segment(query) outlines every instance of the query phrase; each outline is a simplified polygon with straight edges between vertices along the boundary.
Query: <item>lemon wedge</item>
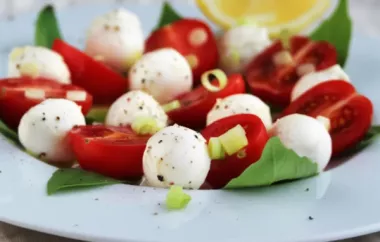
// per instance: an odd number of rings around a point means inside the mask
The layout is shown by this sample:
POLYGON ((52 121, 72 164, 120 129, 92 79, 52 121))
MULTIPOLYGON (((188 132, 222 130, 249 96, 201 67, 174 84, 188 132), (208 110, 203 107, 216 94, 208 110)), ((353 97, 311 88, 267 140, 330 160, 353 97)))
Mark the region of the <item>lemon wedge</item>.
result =
POLYGON ((332 0, 247 0, 195 0, 198 6, 206 17, 218 25, 225 29, 235 26, 244 18, 254 19, 259 26, 267 27, 269 32, 272 37, 278 37, 278 36, 282 30, 286 29, 293 33, 297 33, 305 29, 322 17, 324 13, 328 10, 332 0))

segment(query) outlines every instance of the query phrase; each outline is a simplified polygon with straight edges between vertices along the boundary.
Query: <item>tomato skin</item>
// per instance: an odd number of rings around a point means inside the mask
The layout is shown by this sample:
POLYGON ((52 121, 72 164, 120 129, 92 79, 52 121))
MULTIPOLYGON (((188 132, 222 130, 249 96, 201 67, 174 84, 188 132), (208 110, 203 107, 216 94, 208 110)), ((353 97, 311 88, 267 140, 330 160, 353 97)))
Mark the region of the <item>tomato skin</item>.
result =
POLYGON ((74 47, 58 39, 54 41, 52 49, 62 55, 66 64, 67 64, 70 70, 71 74, 72 83, 85 89, 94 96, 94 104, 110 104, 127 91, 128 85, 128 81, 120 75, 98 61, 97 61, 74 47))
POLYGON ((228 77, 228 83, 226 87, 218 92, 210 92, 202 86, 196 88, 190 92, 178 97, 179 102, 181 103, 181 107, 172 111, 168 112, 168 116, 173 122, 178 124, 184 126, 195 129, 203 128, 206 124, 206 118, 207 114, 212 108, 215 104, 217 99, 226 97, 231 95, 245 92, 245 84, 243 78, 240 74, 233 74, 228 77))
POLYGON ((284 49, 282 44, 279 40, 275 42, 255 58, 247 67, 245 72, 247 80, 253 94, 259 97, 264 101, 268 102, 277 106, 284 107, 290 103, 290 94, 295 84, 301 76, 298 75, 296 68, 302 64, 314 64, 316 70, 323 70, 337 63, 337 53, 334 46, 324 41, 314 42, 305 37, 295 36, 290 39, 290 53, 292 54, 295 65, 282 66, 276 66, 273 61, 273 56, 284 49))
POLYGON ((187 19, 178 20, 155 31, 150 35, 146 41, 146 53, 161 48, 170 47, 175 49, 185 57, 194 54, 198 59, 198 63, 193 70, 194 83, 198 83, 202 74, 207 71, 217 67, 219 56, 216 39, 215 39, 211 29, 207 24, 200 20, 187 18, 187 19), (200 29, 204 30, 207 36, 205 42, 197 46, 192 45, 189 40, 191 31, 195 29, 200 29))
POLYGON ((224 187, 230 180, 237 177, 248 167, 255 162, 258 161, 269 138, 268 134, 265 127, 260 118, 254 115, 248 114, 240 114, 221 119, 206 127, 202 132, 202 134, 208 142, 210 138, 219 136, 239 124, 245 129, 247 138, 250 143, 244 149, 247 155, 243 158, 238 158, 236 154, 230 156, 226 155, 226 158, 222 160, 212 160, 210 170, 208 175, 206 181, 212 188, 216 189, 224 187))
POLYGON ((131 128, 127 127, 114 127, 99 125, 92 126, 79 126, 72 129, 69 134, 69 141, 79 164, 84 169, 117 179, 140 179, 143 175, 142 159, 146 144, 150 136, 139 136, 133 132, 131 128))
MULTIPOLYGON (((68 84, 62 84, 50 79, 40 78, 21 77, 19 78, 11 78, 0 80, 0 117, 8 127, 14 130, 17 130, 20 121, 23 115, 32 107, 40 103, 48 98, 66 98, 66 91, 86 91, 82 88, 68 84), (26 88, 36 88, 45 90, 45 99, 31 99, 26 97, 24 92, 26 88)), ((88 92, 84 101, 75 101, 75 103, 82 107, 82 112, 85 116, 89 111, 92 105, 92 97, 88 92)))
POLYGON ((355 146, 365 135, 371 126, 373 114, 373 106, 370 100, 364 96, 357 93, 352 84, 342 80, 334 80, 322 83, 310 89, 289 105, 289 107, 285 109, 281 116, 285 116, 290 114, 297 113, 304 114, 312 117, 323 116, 329 118, 331 126, 329 132, 331 136, 333 145, 333 156, 336 156, 345 150, 355 146))

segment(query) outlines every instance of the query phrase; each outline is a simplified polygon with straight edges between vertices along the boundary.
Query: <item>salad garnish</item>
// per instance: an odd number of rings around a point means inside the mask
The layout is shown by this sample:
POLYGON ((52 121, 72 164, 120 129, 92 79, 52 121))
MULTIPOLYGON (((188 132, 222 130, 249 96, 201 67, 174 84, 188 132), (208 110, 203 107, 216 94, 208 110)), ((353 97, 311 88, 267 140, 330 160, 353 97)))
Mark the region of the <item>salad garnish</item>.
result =
POLYGON ((57 19, 56 19, 54 7, 51 5, 47 5, 47 6, 43 8, 39 14, 36 22, 35 35, 35 45, 44 47, 51 48, 55 39, 62 39, 62 35, 60 31, 57 19))
POLYGON ((153 134, 157 132, 159 129, 158 125, 156 120, 150 117, 146 116, 139 116, 133 121, 131 126, 132 130, 138 134, 143 135, 153 134))
POLYGON ((228 79, 227 76, 222 70, 218 69, 214 69, 206 72, 201 76, 201 82, 202 84, 208 91, 213 92, 217 92, 223 89, 227 86, 228 79), (210 83, 210 76, 214 76, 217 81, 218 81, 219 85, 217 86, 214 85, 210 83))
POLYGON ((322 40, 327 41, 335 46, 338 53, 338 62, 342 67, 345 65, 348 55, 350 46, 352 30, 352 21, 349 12, 349 0, 339 0, 339 4, 332 15, 327 19, 315 30, 311 33, 310 38, 316 41, 322 40))
POLYGON ((172 185, 174 186, 171 186, 168 193, 166 197, 166 207, 170 210, 177 210, 185 208, 191 200, 191 196, 185 193, 184 192, 182 187, 177 185, 172 185))
POLYGON ((0 133, 4 135, 8 140, 14 144, 18 145, 18 146, 22 147, 22 146, 19 140, 18 136, 16 132, 10 129, 0 120, 0 133))
POLYGON ((224 150, 220 140, 218 137, 211 137, 208 143, 208 151, 211 159, 216 160, 223 160, 225 157, 225 150, 224 150))
POLYGON ((106 177, 99 174, 75 168, 66 168, 55 171, 49 180, 47 186, 47 194, 51 195, 61 191, 74 190, 81 188, 87 188, 101 186, 117 184, 123 183, 122 181, 111 178, 106 177))
POLYGON ((172 101, 168 103, 163 105, 162 107, 165 112, 169 112, 179 108, 181 107, 181 103, 177 100, 173 100, 175 101, 172 101))
POLYGON ((240 125, 237 125, 220 136, 218 138, 223 148, 228 155, 232 155, 236 153, 240 150, 248 145, 248 140, 246 136, 246 133, 243 127, 239 124, 240 125))
POLYGON ((155 29, 158 29, 173 22, 177 21, 182 19, 182 18, 174 9, 168 2, 164 2, 163 6, 162 7, 159 23, 155 29))
POLYGON ((255 163, 250 166, 238 177, 230 181, 223 189, 232 189, 253 187, 260 186, 267 186, 280 181, 291 180, 308 177, 318 174, 318 164, 305 157, 300 157, 292 150, 286 148, 282 143, 278 137, 272 137, 267 143, 263 151, 261 158, 255 163))

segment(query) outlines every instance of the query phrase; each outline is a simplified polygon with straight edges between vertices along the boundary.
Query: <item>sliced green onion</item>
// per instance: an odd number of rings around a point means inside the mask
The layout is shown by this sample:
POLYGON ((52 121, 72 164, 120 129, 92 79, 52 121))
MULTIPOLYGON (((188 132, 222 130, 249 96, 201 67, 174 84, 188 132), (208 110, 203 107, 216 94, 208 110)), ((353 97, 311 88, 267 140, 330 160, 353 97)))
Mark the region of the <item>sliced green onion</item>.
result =
POLYGON ((231 55, 230 53, 231 58, 231 62, 233 63, 230 63, 234 66, 238 66, 240 62, 240 55, 236 48, 233 48, 231 51, 231 55))
POLYGON ((225 158, 225 152, 219 139, 213 137, 212 139, 211 137, 208 143, 208 149, 209 155, 212 160, 221 160, 225 158))
POLYGON ((248 145, 248 141, 244 128, 240 125, 238 125, 233 128, 229 130, 225 133, 218 137, 224 149, 228 155, 231 155, 236 153, 243 148, 248 145))
POLYGON ((169 112, 174 110, 180 108, 181 106, 180 102, 177 100, 173 100, 175 101, 172 101, 168 103, 163 105, 162 107, 165 112, 169 112))
POLYGON ((243 17, 237 20, 236 22, 237 26, 247 26, 245 25, 257 26, 257 22, 256 18, 255 18, 251 16, 247 17, 243 17))
POLYGON ((191 199, 190 195, 187 194, 183 192, 183 190, 181 186, 180 186, 175 185, 171 186, 169 191, 166 197, 166 205, 169 210, 172 210, 181 209, 185 208, 190 201, 191 199))
POLYGON ((291 39, 291 32, 287 29, 283 29, 280 33, 279 37, 281 42, 282 42, 283 48, 286 50, 290 50, 291 46, 290 37, 291 39))
POLYGON ((159 129, 156 120, 151 117, 145 116, 141 116, 134 119, 136 120, 133 121, 131 126, 133 131, 140 135, 155 134, 159 129))
POLYGON ((202 84, 208 91, 213 92, 217 92, 223 89, 227 86, 228 79, 226 75, 222 70, 218 69, 214 69, 206 72, 202 74, 201 78, 201 82, 202 84), (210 74, 211 75, 215 76, 219 83, 219 85, 218 87, 211 84, 209 78, 210 74))
POLYGON ((237 152, 237 157, 240 159, 242 159, 246 157, 246 155, 247 155, 245 150, 244 149, 237 152))

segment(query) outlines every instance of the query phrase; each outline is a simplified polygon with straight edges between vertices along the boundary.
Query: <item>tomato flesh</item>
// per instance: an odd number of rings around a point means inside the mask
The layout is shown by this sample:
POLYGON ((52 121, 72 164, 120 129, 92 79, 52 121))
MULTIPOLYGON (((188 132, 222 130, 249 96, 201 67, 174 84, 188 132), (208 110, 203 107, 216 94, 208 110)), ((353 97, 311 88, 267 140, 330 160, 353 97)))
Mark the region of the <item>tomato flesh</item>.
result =
POLYGON ((148 38, 146 42, 146 52, 148 52, 162 48, 169 47, 173 48, 186 57, 193 55, 196 57, 196 61, 192 67, 194 82, 198 83, 200 78, 203 73, 216 67, 218 62, 219 56, 217 45, 217 43, 209 26, 202 21, 195 19, 182 19, 165 26, 153 32, 148 38))
POLYGON ((0 88, 1 92, 0 97, 0 118, 12 129, 17 130, 20 121, 23 115, 32 107, 40 103, 48 98, 66 98, 67 91, 81 91, 86 92, 86 99, 82 101, 74 101, 82 108, 82 112, 85 116, 89 111, 92 105, 92 96, 82 88, 72 85, 59 83, 53 80, 41 78, 19 77, 21 78, 13 78, 0 80, 0 88), (45 94, 45 98, 34 98, 26 97, 25 91, 29 89, 34 89, 43 90, 45 94))
POLYGON ((290 96, 292 89, 301 76, 299 74, 297 70, 298 67, 304 64, 313 64, 316 70, 322 70, 336 64, 337 58, 337 53, 334 47, 329 43, 324 41, 314 42, 305 37, 295 36, 290 39, 290 52, 293 58, 293 64, 278 66, 273 62, 274 55, 285 49, 280 41, 278 41, 273 44, 260 54, 250 63, 246 69, 246 73, 247 81, 253 94, 259 97, 264 101, 268 102, 277 106, 284 107, 290 103, 290 96))
POLYGON ((61 40, 58 39, 54 41, 52 49, 62 55, 71 72, 72 83, 85 89, 94 96, 94 104, 110 104, 127 91, 128 85, 128 80, 100 62, 95 60, 79 50, 61 40))
POLYGON ((91 171, 117 179, 126 179, 133 180, 141 178, 143 175, 142 159, 146 144, 150 136, 139 136, 129 127, 114 127, 99 125, 92 126, 81 126, 73 128, 69 135, 70 143, 78 162, 83 169, 91 171))
POLYGON ((230 180, 237 177, 248 167, 259 159, 266 144, 269 138, 265 127, 260 118, 254 115, 248 114, 241 114, 224 118, 217 121, 206 127, 202 132, 202 134, 208 142, 213 137, 217 137, 239 124, 245 129, 247 138, 250 143, 244 149, 246 156, 240 159, 237 154, 235 154, 230 156, 226 155, 226 158, 222 160, 212 160, 210 170, 208 175, 206 181, 212 188, 216 189, 224 187, 230 180))
MULTIPOLYGON (((231 95, 245 92, 245 84, 242 76, 238 74, 233 74, 228 77, 228 82, 227 86, 223 89, 217 92, 211 92, 202 86, 196 88, 190 92, 178 97, 181 107, 172 111, 168 112, 168 116, 173 122, 178 124, 184 126, 195 129, 203 128, 206 124, 206 118, 207 114, 212 108, 215 104, 217 99, 226 97, 231 95)), ((217 84, 214 80, 211 84, 217 84)))
POLYGON ((371 125, 373 113, 373 106, 370 100, 364 96, 357 93, 354 87, 348 82, 340 80, 334 80, 319 84, 306 92, 296 100, 290 104, 288 108, 284 110, 281 116, 285 116, 290 114, 297 113, 303 114, 314 117, 321 116, 329 118, 331 127, 329 131, 332 138, 333 146, 333 154, 334 156, 338 155, 345 150, 350 148, 357 144, 365 135, 368 131, 371 125))

